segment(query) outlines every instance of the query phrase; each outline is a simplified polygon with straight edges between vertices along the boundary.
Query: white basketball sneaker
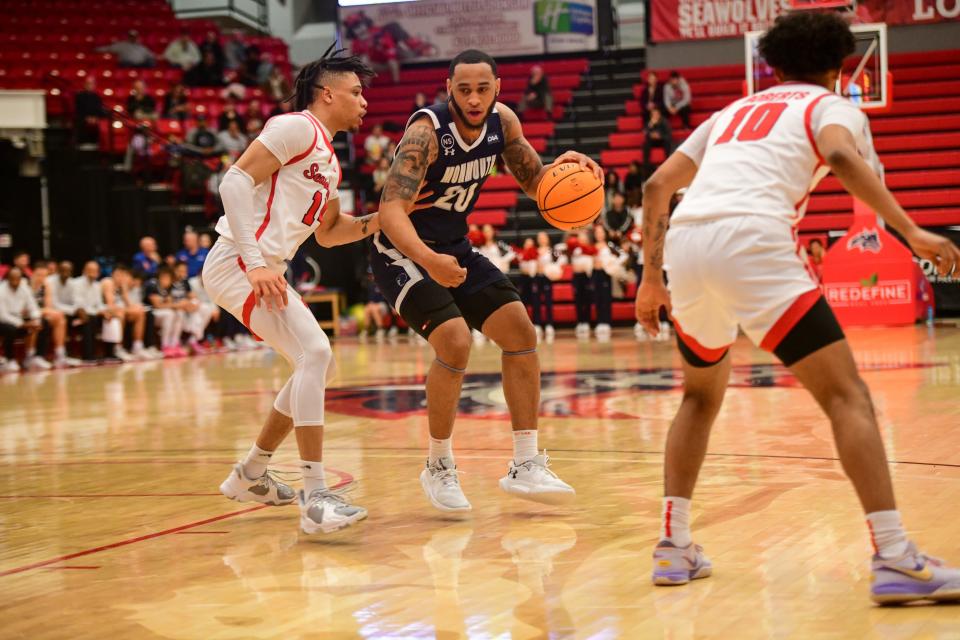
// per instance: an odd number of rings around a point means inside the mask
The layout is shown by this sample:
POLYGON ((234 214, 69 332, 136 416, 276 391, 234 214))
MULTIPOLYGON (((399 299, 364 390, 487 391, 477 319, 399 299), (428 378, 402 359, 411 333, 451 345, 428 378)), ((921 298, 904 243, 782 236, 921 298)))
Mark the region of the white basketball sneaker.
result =
POLYGON ((441 457, 431 464, 428 462, 420 476, 421 484, 425 493, 430 500, 434 507, 442 511, 466 511, 472 508, 462 491, 459 481, 457 469, 452 460, 446 457, 441 457))
POLYGON ((299 490, 299 501, 301 513, 300 522, 302 531, 307 534, 314 534, 318 532, 329 533, 345 528, 367 517, 368 513, 365 508, 350 504, 340 492, 327 489, 316 489, 307 496, 303 490, 299 490))
POLYGON ((564 504, 572 501, 576 494, 574 489, 559 478, 554 472, 549 469, 549 459, 545 452, 519 465, 511 460, 508 469, 507 475, 499 481, 500 487, 506 492, 531 501, 552 505, 564 504))
POLYGON ((247 479, 243 472, 242 464, 238 462, 234 466, 230 474, 220 486, 220 490, 223 495, 239 502, 256 502, 273 506, 281 506, 290 504, 296 500, 296 493, 294 489, 280 481, 272 471, 268 470, 261 476, 255 479, 247 479))

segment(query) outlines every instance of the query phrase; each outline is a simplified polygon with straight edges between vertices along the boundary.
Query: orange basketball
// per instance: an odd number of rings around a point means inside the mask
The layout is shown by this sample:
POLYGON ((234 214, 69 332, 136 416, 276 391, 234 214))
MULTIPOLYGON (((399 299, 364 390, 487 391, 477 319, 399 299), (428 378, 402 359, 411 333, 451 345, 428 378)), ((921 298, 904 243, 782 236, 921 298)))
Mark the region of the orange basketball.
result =
POLYGON ((604 202, 604 191, 603 184, 591 171, 584 169, 577 163, 565 163, 553 167, 540 181, 537 191, 537 205, 545 220, 555 227, 564 230, 572 230, 588 226, 595 220, 602 210, 604 202))

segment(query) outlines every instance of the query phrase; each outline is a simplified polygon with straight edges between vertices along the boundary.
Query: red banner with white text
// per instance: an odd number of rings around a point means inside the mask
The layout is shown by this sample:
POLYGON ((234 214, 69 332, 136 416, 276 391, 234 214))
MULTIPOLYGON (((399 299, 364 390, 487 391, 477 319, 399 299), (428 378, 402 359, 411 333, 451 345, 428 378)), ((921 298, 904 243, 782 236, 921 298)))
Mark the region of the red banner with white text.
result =
MULTIPOLYGON (((791 0, 657 0, 652 2, 651 27, 651 37, 654 42, 660 42, 738 37, 749 31, 766 29, 781 14, 791 10, 791 0)), ((857 3, 855 23, 871 23, 884 22, 890 25, 910 25, 960 20, 960 0, 861 0, 857 3)))

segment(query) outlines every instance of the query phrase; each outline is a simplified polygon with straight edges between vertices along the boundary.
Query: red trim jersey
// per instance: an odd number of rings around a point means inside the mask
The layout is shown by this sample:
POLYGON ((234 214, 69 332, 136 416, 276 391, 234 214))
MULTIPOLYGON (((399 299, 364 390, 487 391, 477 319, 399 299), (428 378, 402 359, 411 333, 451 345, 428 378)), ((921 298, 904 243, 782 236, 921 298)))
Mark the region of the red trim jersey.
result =
POLYGON ((735 101, 700 125, 677 150, 696 162, 699 168, 695 178, 671 218, 671 224, 695 222, 745 214, 770 216, 796 224, 804 214, 810 193, 828 171, 816 146, 816 137, 824 126, 835 124, 847 128, 855 139, 858 151, 879 173, 880 165, 874 149, 868 121, 863 112, 847 99, 817 85, 789 82, 735 101))
MULTIPOLYGON (((254 188, 254 209, 256 236, 262 255, 269 265, 275 266, 293 257, 299 247, 316 229, 322 220, 330 201, 339 197, 338 189, 342 175, 341 166, 334 152, 329 131, 307 110, 277 116, 270 119, 256 140, 265 146, 283 165, 270 178, 254 188)), ((232 241, 233 237, 226 216, 221 216, 215 230, 222 236, 232 241)))

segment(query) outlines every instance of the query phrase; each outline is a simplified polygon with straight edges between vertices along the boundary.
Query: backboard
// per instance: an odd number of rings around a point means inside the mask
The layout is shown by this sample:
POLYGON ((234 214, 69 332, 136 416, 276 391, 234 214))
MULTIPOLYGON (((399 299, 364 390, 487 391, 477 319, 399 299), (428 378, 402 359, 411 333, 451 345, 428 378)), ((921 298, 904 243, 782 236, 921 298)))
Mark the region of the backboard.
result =
MULTIPOLYGON (((850 25, 856 40, 856 51, 844 61, 842 73, 836 92, 849 98, 864 110, 886 110, 892 102, 892 83, 888 68, 887 37, 887 25, 883 23, 850 25)), ((757 46, 763 31, 752 31, 745 34, 745 50, 746 94, 749 95, 778 84, 772 70, 758 53, 757 46)), ((845 1, 841 6, 850 6, 845 1)), ((823 3, 816 5, 822 7, 823 3)))

